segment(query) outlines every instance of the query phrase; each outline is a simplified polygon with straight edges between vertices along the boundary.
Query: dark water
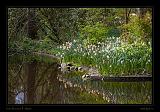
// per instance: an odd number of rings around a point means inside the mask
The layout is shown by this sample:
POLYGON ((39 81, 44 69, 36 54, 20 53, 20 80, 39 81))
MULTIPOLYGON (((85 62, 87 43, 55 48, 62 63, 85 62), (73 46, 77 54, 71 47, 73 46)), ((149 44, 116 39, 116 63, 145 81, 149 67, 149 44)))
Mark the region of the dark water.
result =
POLYGON ((151 104, 152 100, 152 82, 111 82, 89 81, 83 81, 80 77, 84 74, 80 72, 73 72, 65 74, 61 72, 58 68, 59 62, 55 60, 48 59, 44 57, 31 57, 27 56, 27 57, 16 56, 14 57, 9 57, 8 64, 8 104, 151 104))

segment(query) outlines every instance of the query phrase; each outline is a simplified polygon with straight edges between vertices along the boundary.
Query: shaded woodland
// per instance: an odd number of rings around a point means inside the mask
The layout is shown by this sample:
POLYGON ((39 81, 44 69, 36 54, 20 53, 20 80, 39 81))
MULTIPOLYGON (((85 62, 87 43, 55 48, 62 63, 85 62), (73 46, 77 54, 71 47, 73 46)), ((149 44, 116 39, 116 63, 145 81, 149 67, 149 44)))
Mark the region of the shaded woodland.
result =
MULTIPOLYGON (((75 99, 67 100, 73 96, 80 97, 76 99, 79 103, 90 102, 107 103, 104 101, 116 103, 110 99, 106 99, 107 96, 104 96, 105 101, 99 97, 96 96, 92 98, 85 92, 80 95, 80 93, 72 94, 72 92, 79 91, 70 89, 65 90, 66 86, 56 77, 59 77, 59 72, 58 68, 61 63, 73 63, 77 66, 87 66, 96 68, 102 76, 122 76, 143 75, 145 76, 152 75, 152 8, 8 8, 8 57, 9 61, 8 82, 8 92, 9 103, 15 103, 15 96, 18 94, 17 89, 20 93, 22 90, 25 94, 23 99, 25 98, 24 102, 28 104, 41 103, 74 103, 75 99), (26 57, 30 60, 23 60, 21 57, 30 55, 34 53, 42 53, 52 57, 56 57, 58 61, 43 58, 38 58, 26 57), (48 66, 41 64, 42 59, 47 60, 48 66), (47 74, 48 69, 50 72, 47 74)), ((141 95, 145 92, 145 88, 151 88, 151 84, 139 84, 142 86, 127 84, 129 85, 115 83, 114 85, 119 86, 128 92, 126 88, 134 87, 141 95), (143 88, 144 92, 142 92, 136 88, 143 88)), ((138 102, 139 93, 135 99, 138 100, 129 102, 124 100, 115 100, 120 103, 146 103, 151 102, 150 92, 146 90, 146 95, 142 102, 138 102)), ((109 84, 109 86, 105 83, 100 84, 89 83, 89 87, 94 86, 98 88, 103 85, 105 89, 115 87, 109 84)), ((73 73, 70 77, 64 77, 69 79, 77 73, 73 73)), ((79 90, 87 91, 84 86, 79 90)), ((78 76, 78 81, 82 74, 78 76)), ((118 92, 114 91, 117 96, 118 92)), ((118 97, 123 96, 121 93, 118 97)))

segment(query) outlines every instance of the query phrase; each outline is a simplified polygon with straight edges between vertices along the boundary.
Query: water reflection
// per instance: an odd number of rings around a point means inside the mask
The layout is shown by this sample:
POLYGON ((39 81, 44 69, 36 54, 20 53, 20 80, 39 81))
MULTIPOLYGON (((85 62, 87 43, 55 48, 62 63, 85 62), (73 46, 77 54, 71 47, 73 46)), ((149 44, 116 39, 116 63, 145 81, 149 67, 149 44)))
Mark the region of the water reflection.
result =
POLYGON ((15 100, 15 104, 24 104, 24 95, 25 97, 24 92, 19 92, 21 93, 18 93, 15 100))
POLYGON ((83 81, 81 78, 84 73, 73 72, 66 74, 62 73, 59 68, 59 63, 57 62, 48 63, 34 60, 30 61, 15 61, 13 57, 14 62, 9 61, 8 66, 8 103, 11 104, 147 104, 151 103, 152 96, 151 91, 151 82, 125 83, 119 83, 117 82, 113 83, 97 81, 83 81))
POLYGON ((61 92, 59 89, 61 87, 57 85, 61 85, 60 84, 56 77, 57 77, 58 73, 57 67, 58 65, 58 63, 47 64, 42 62, 38 62, 34 60, 35 61, 23 63, 9 63, 8 72, 8 92, 8 103, 10 103, 23 104, 23 103, 27 104, 44 103, 49 101, 46 100, 49 95, 53 100, 53 102, 48 102, 50 103, 54 103, 56 101, 60 101, 61 95, 60 96, 61 92))

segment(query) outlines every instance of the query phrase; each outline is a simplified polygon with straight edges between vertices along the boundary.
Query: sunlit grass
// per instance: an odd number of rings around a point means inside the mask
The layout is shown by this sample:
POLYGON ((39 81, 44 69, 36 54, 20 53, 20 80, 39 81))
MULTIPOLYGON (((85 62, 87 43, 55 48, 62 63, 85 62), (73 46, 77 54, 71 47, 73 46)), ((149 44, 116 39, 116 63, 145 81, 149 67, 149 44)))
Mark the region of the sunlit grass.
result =
MULTIPOLYGON (((62 62, 72 62, 78 65, 80 65, 93 66, 97 68, 102 75, 125 75, 146 74, 151 74, 152 72, 152 59, 151 53, 152 55, 152 49, 150 44, 150 46, 146 45, 143 41, 136 41, 136 39, 134 43, 127 43, 121 42, 120 38, 118 37, 111 37, 106 39, 106 41, 102 42, 97 42, 97 44, 93 45, 94 44, 89 44, 83 43, 83 40, 76 39, 71 42, 67 42, 62 45, 54 45, 52 42, 48 43, 48 40, 44 40, 38 41, 36 42, 29 39, 23 39, 23 44, 16 41, 14 43, 10 44, 9 48, 13 48, 15 49, 10 49, 9 53, 14 51, 22 51, 22 54, 25 54, 25 51, 28 55, 32 52, 42 52, 50 54, 55 55, 58 57, 60 57, 62 62), (29 48, 25 46, 30 46, 29 48)), ((14 52, 14 54, 16 53, 18 52, 14 52)))
POLYGON ((127 75, 144 74, 146 73, 151 74, 152 72, 152 66, 151 55, 152 51, 150 47, 146 45, 142 42, 137 42, 130 44, 121 43, 121 42, 118 37, 117 38, 111 41, 111 40, 101 43, 100 42, 96 45, 84 45, 76 40, 72 42, 67 42, 61 46, 57 47, 57 49, 53 50, 54 54, 56 50, 56 55, 61 57, 62 58, 64 62, 70 62, 77 63, 81 65, 94 66, 98 68, 101 74, 106 75, 127 75))

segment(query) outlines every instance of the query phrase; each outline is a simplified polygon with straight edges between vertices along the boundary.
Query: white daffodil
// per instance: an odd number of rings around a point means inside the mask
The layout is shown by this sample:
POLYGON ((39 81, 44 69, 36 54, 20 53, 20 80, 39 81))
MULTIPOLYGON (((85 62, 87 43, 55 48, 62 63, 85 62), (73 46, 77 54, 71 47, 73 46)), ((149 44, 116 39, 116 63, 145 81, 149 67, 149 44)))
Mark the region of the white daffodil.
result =
POLYGON ((77 40, 73 40, 74 44, 76 41, 77 40))
POLYGON ((67 49, 66 48, 66 46, 63 46, 63 50, 67 49))
POLYGON ((75 53, 77 50, 78 49, 74 49, 75 53))

